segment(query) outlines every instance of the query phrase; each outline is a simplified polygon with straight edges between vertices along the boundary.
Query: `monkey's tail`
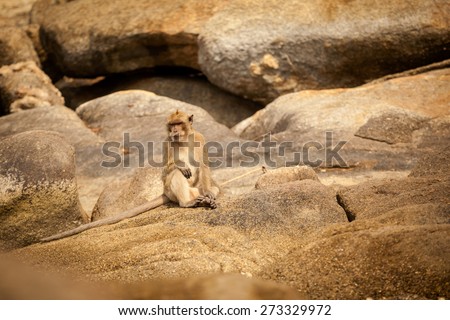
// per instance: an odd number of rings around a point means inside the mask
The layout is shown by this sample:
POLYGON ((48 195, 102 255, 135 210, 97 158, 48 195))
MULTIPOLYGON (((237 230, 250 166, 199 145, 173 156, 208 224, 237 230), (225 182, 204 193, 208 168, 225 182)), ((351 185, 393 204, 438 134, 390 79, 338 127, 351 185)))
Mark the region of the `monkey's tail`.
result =
POLYGON ((258 171, 259 171, 263 174, 264 174, 268 171, 267 170, 265 166, 260 167, 262 168, 257 168, 245 173, 241 175, 228 180, 220 184, 220 188, 221 187, 227 184, 236 180, 238 180, 244 177, 252 174, 258 171))
POLYGON ((163 194, 139 206, 123 212, 117 215, 109 217, 96 221, 84 224, 74 229, 70 230, 48 237, 41 239, 40 242, 47 242, 56 240, 71 236, 93 228, 105 225, 113 224, 121 221, 138 215, 142 213, 167 203, 171 201, 163 194))

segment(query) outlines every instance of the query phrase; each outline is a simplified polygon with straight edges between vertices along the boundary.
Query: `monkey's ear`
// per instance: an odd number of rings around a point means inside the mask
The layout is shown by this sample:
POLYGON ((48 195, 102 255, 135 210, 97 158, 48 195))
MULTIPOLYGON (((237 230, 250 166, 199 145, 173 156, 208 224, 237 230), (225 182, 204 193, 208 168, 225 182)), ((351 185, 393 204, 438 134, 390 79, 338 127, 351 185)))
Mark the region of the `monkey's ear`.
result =
POLYGON ((193 119, 194 115, 192 114, 193 115, 189 116, 189 121, 192 125, 193 123, 193 119))

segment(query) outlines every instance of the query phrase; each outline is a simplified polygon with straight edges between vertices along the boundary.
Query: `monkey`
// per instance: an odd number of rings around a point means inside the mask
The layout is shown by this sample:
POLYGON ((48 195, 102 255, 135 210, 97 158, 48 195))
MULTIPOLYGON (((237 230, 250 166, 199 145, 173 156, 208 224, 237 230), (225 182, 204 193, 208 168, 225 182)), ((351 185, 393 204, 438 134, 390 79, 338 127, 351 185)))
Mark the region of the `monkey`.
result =
POLYGON ((168 133, 168 137, 166 141, 163 145, 163 158, 165 165, 162 176, 164 187, 164 193, 172 202, 178 202, 181 207, 189 207, 204 206, 216 208, 215 199, 219 192, 219 188, 211 177, 210 169, 208 165, 208 154, 205 145, 205 139, 203 135, 198 132, 192 127, 193 121, 193 115, 190 116, 178 110, 169 116, 167 123, 168 133))
POLYGON ((150 201, 139 206, 125 211, 114 216, 85 224, 73 229, 48 237, 41 239, 40 242, 47 242, 60 239, 74 235, 89 229, 105 225, 117 223, 125 219, 130 218, 170 202, 178 203, 180 207, 186 208, 197 207, 208 207, 213 209, 217 208, 216 199, 220 191, 219 187, 212 178, 208 162, 208 151, 205 147, 205 140, 204 136, 193 128, 193 115, 188 115, 181 111, 177 110, 167 118, 167 138, 163 144, 163 159, 164 167, 161 178, 162 178, 164 187, 163 193, 150 201))

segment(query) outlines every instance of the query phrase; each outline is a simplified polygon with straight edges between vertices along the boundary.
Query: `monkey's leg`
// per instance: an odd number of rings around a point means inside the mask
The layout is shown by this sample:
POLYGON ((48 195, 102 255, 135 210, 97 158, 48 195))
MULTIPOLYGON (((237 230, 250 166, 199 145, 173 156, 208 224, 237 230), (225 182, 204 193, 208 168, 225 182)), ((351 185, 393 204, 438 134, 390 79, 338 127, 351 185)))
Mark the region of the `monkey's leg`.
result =
POLYGON ((188 181, 182 173, 178 170, 174 170, 171 174, 169 188, 167 196, 171 199, 175 198, 181 207, 193 207, 198 206, 200 200, 198 199, 200 195, 199 189, 191 187, 188 181))

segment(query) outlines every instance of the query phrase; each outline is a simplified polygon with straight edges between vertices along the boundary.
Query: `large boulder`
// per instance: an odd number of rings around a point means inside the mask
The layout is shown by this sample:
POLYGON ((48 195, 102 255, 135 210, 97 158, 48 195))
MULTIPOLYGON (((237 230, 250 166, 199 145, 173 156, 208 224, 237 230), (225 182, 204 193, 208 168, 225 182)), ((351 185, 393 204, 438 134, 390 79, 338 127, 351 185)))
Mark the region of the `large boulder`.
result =
POLYGON ((316 181, 307 179, 279 184, 267 189, 255 190, 249 193, 238 196, 225 198, 222 206, 219 200, 219 209, 213 211, 205 220, 208 224, 216 226, 223 225, 230 225, 237 229, 252 232, 258 231, 265 235, 280 233, 294 237, 311 230, 318 229, 331 224, 348 222, 345 213, 336 201, 336 195, 333 190, 316 181))
POLYGON ((450 258, 450 250, 448 244, 450 237, 450 225, 433 225, 397 226, 354 221, 351 225, 331 227, 325 232, 313 235, 308 239, 308 243, 299 242, 298 247, 263 272, 262 276, 293 286, 312 299, 436 299, 440 298, 447 299, 450 294, 448 283, 450 270, 448 262, 450 258))
POLYGON ((42 130, 58 132, 75 148, 77 159, 77 171, 94 173, 98 172, 98 168, 89 168, 93 161, 88 158, 93 156, 96 152, 101 156, 101 146, 104 141, 95 134, 92 130, 88 129, 81 119, 77 116, 75 112, 64 106, 57 105, 53 106, 44 106, 23 112, 14 113, 0 118, 0 137, 4 137, 10 135, 32 130, 42 130))
MULTIPOLYGON (((450 197, 450 181, 449 177, 415 178, 410 177, 405 179, 387 181, 383 180, 368 181, 355 186, 346 187, 339 190, 338 194, 338 198, 350 219, 371 219, 395 210, 395 213, 400 215, 400 219, 404 219, 404 213, 398 208, 407 207, 411 212, 411 218, 414 219, 417 214, 427 216, 431 222, 440 221, 443 223, 450 223, 450 206, 447 201, 450 197), (412 208, 424 208, 424 205, 437 205, 435 206, 429 206, 426 212, 421 213, 419 209, 412 208), (446 207, 447 213, 444 212, 446 207)), ((393 216, 391 220, 395 220, 393 216)))
POLYGON ((54 87, 49 77, 32 61, 29 61, 1 67, 0 70, 0 115, 2 115, 44 106, 60 105, 64 105, 64 99, 59 90, 54 87))
MULTIPOLYGON (((230 128, 239 122, 253 115, 261 106, 254 102, 234 95, 220 89, 209 82, 203 77, 196 74, 188 73, 183 76, 179 75, 175 76, 158 73, 154 75, 150 72, 134 75, 129 74, 126 77, 122 75, 116 77, 111 76, 93 85, 87 85, 83 86, 77 85, 76 81, 69 81, 61 82, 60 89, 66 100, 66 105, 74 109, 83 103, 94 99, 117 91, 130 90, 144 90, 149 91, 161 96, 164 96, 200 107, 208 112, 217 122, 225 125, 230 128)), ((167 72, 171 72, 170 68, 167 72)))
POLYGON ((61 134, 67 142, 75 148, 76 173, 80 190, 80 199, 86 211, 90 212, 103 188, 109 183, 127 174, 127 172, 118 168, 106 168, 101 165, 102 161, 107 160, 106 156, 102 154, 101 150, 105 141, 99 137, 84 125, 75 112, 63 106, 43 106, 23 112, 19 112, 0 117, 0 138, 15 134, 33 130, 43 130, 57 132, 61 134))
POLYGON ((422 0, 407 1, 372 0, 344 1, 289 0, 282 3, 274 0, 266 1, 232 1, 218 12, 204 25, 199 38, 199 62, 201 69, 212 83, 235 94, 259 101, 269 102, 286 93, 308 89, 319 89, 357 86, 381 76, 448 58, 446 47, 450 38, 449 12, 446 1, 422 0))
MULTIPOLYGON (((292 160, 292 152, 304 153, 312 164, 330 167, 335 166, 344 166, 375 169, 396 170, 410 170, 422 152, 433 148, 438 144, 444 146, 450 139, 445 135, 448 124, 446 117, 449 113, 448 105, 450 88, 449 82, 450 68, 408 77, 404 77, 351 89, 337 89, 317 91, 305 91, 282 96, 251 117, 236 125, 233 129, 241 138, 259 140, 270 132, 272 141, 283 142, 290 142, 289 155, 292 160)), ((286 157, 280 156, 281 160, 285 161, 286 157)))
MULTIPOLYGON (((281 185, 269 190, 256 190, 246 195, 219 197, 219 207, 213 210, 205 208, 181 208, 174 204, 160 207, 114 225, 105 226, 87 231, 72 237, 19 250, 13 254, 34 264, 53 266, 57 270, 69 272, 73 276, 88 279, 114 279, 124 281, 133 281, 160 278, 189 277, 198 274, 205 274, 221 272, 230 273, 239 273, 250 276, 259 272, 266 266, 288 253, 297 244, 293 239, 302 238, 314 230, 334 224, 348 223, 344 211, 337 203, 334 191, 313 180, 304 180, 281 185)), ((102 208, 107 212, 115 210, 115 202, 103 202, 102 208)))
POLYGON ((0 149, 0 218, 1 222, 0 233, 0 249, 4 250, 28 245, 43 237, 48 236, 56 232, 77 226, 82 221, 87 222, 87 217, 79 203, 75 173, 74 149, 60 135, 53 132, 43 131, 30 131, 7 137, 1 140, 0 149))
POLYGON ((450 224, 450 218, 450 179, 448 159, 450 152, 448 148, 443 150, 437 150, 423 155, 407 178, 396 180, 380 180, 368 181, 355 186, 341 188, 337 194, 337 199, 348 215, 350 220, 373 219, 394 224, 413 224, 420 223, 441 224, 439 223, 450 224))
POLYGON ((431 0, 402 3, 383 0, 376 1, 360 0, 356 2, 314 1, 291 0, 280 3, 272 0, 262 3, 252 0, 198 2, 194 0, 169 2, 134 0, 125 2, 117 0, 107 2, 86 0, 56 2, 49 0, 39 0, 32 10, 32 22, 41 25, 41 36, 49 57, 67 76, 82 77, 109 74, 163 65, 185 66, 201 70, 213 83, 230 92, 259 101, 268 102, 285 93, 301 90, 355 86, 384 75, 442 60, 449 56, 444 47, 449 41, 448 11, 444 0, 436 1, 431 0))
POLYGON ((337 199, 351 219, 357 218, 351 224, 332 225, 311 234, 305 239, 299 239, 298 247, 259 274, 263 277, 289 284, 313 299, 447 299, 450 295, 448 283, 450 268, 447 262, 450 258, 448 243, 450 239, 450 177, 448 169, 448 143, 446 149, 437 149, 430 153, 423 155, 409 177, 397 180, 390 179, 366 182, 355 186, 342 188, 338 192, 337 199))
POLYGON ((41 25, 41 36, 45 47, 64 74, 77 77, 116 73, 161 65, 172 65, 192 67, 198 69, 197 52, 198 52, 197 37, 204 23, 213 13, 223 1, 213 1, 179 0, 167 2, 139 0, 124 1, 118 0, 107 1, 95 0, 63 1, 39 0, 32 9, 32 22, 41 25))

